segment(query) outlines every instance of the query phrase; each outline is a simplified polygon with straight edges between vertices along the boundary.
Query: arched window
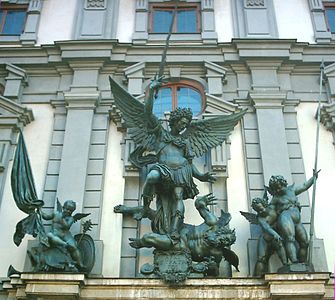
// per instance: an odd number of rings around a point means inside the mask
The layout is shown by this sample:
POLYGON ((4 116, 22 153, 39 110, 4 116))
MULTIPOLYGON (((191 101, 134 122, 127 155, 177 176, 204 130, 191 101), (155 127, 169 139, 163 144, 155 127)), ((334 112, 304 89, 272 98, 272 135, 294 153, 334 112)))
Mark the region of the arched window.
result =
POLYGON ((186 82, 181 81, 177 83, 166 84, 159 90, 158 97, 155 99, 154 104, 153 111, 156 116, 160 118, 164 117, 164 112, 169 112, 173 110, 178 107, 187 108, 191 108, 194 116, 198 115, 202 112, 204 105, 204 95, 200 86, 186 82))

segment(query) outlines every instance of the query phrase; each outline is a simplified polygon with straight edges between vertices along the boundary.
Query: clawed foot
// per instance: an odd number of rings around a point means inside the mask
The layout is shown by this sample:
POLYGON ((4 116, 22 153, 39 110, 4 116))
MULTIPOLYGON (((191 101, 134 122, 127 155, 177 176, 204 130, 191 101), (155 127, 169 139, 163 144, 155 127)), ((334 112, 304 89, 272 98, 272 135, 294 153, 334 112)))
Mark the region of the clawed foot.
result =
POLYGON ((137 238, 129 238, 129 242, 130 240, 129 245, 133 248, 138 249, 142 247, 141 240, 137 238))

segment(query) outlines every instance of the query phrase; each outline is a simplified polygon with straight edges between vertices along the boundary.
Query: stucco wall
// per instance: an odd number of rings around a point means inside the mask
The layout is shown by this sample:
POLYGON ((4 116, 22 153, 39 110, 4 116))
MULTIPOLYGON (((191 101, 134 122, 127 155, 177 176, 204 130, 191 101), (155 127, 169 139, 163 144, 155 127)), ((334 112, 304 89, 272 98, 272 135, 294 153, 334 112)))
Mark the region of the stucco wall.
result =
POLYGON ((233 37, 233 29, 232 12, 231 1, 229 0, 218 0, 214 1, 215 23, 215 28, 218 35, 218 42, 230 42, 233 37))
POLYGON ((298 42, 307 42, 314 43, 314 36, 312 23, 308 4, 308 0, 274 0, 274 5, 277 23, 279 38, 284 39, 291 39, 289 38, 297 39, 298 42))
POLYGON ((76 19, 77 0, 49 0, 43 2, 43 8, 41 13, 41 17, 39 27, 37 44, 51 44, 55 41, 62 40, 69 40, 73 38, 73 32, 76 19))
MULTIPOLYGON (((324 128, 323 125, 320 125, 320 136, 318 162, 318 167, 321 171, 317 182, 316 195, 315 218, 315 225, 316 237, 324 239, 326 253, 329 271, 333 271, 335 262, 335 242, 334 238, 335 218, 334 219, 335 203, 333 193, 334 180, 335 176, 335 155, 332 134, 324 128)), ((302 151, 305 167, 307 177, 311 176, 314 167, 315 153, 316 121, 314 117, 317 109, 317 105, 310 103, 303 103, 298 106, 297 111, 297 115, 302 151)), ((312 187, 309 191, 310 195, 310 199, 312 199, 312 187)))
POLYGON ((231 158, 228 163, 229 176, 227 181, 228 203, 228 208, 232 218, 230 225, 231 228, 235 228, 236 232, 236 241, 232 248, 233 251, 235 251, 239 258, 240 262, 239 268, 240 272, 233 271, 233 276, 235 277, 248 276, 248 270, 247 242, 250 237, 250 225, 240 213, 240 211, 248 211, 247 187, 245 169, 242 139, 241 126, 239 123, 235 128, 231 136, 231 158))
POLYGON ((117 33, 117 39, 121 42, 131 42, 133 33, 134 33, 135 15, 135 1, 120 1, 119 10, 119 15, 117 33))
POLYGON ((123 164, 121 158, 121 152, 120 143, 122 139, 122 134, 116 130, 115 124, 111 122, 109 130, 108 144, 107 159, 106 163, 104 187, 103 203, 101 227, 100 236, 104 243, 103 262, 103 275, 106 276, 118 277, 120 272, 121 245, 122 223, 122 215, 114 213, 113 210, 114 206, 118 205, 123 203, 124 186, 123 169, 123 164))

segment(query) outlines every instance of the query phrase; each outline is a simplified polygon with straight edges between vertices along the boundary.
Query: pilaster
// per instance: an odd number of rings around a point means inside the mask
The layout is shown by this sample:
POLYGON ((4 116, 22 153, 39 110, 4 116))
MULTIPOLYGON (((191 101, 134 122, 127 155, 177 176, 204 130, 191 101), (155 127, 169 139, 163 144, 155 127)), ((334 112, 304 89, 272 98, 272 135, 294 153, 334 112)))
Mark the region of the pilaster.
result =
POLYGON ((315 40, 318 43, 330 43, 331 39, 331 32, 329 32, 327 26, 326 22, 324 9, 323 7, 322 0, 309 0, 308 2, 309 4, 312 22, 313 24, 315 40))
POLYGON ((214 4, 214 0, 202 0, 201 3, 201 9, 202 25, 202 29, 201 36, 204 43, 216 43, 218 38, 217 34, 215 30, 215 23, 214 4))
POLYGON ((24 31, 21 35, 20 39, 23 44, 35 44, 37 40, 37 34, 39 23, 40 15, 42 8, 43 4, 43 0, 30 0, 28 8, 27 13, 26 21, 24 31))
POLYGON ((148 0, 136 0, 135 24, 135 31, 132 38, 134 43, 141 44, 145 43, 148 39, 148 0))

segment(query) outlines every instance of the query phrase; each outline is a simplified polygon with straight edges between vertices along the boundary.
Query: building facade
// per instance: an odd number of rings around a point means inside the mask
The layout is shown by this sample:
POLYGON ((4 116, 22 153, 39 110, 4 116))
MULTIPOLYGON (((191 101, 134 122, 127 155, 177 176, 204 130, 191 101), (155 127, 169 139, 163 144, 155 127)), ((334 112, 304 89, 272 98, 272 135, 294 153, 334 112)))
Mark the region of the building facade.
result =
MULTIPOLYGON (((152 250, 135 250, 129 247, 127 238, 139 236, 150 230, 150 223, 138 223, 113 212, 113 207, 118 204, 135 205, 139 203, 145 174, 130 163, 129 154, 135 147, 127 132, 120 113, 114 104, 108 80, 110 75, 140 101, 144 99, 150 80, 158 71, 166 41, 171 14, 175 7, 174 1, 156 0, 1 0, 0 5, 1 30, 0 35, 0 272, 1 283, 0 298, 38 296, 38 286, 44 287, 51 283, 73 288, 67 295, 91 298, 97 289, 102 298, 117 298, 118 292, 126 298, 184 298, 181 291, 170 291, 159 283, 146 283, 138 277, 140 266, 152 260, 152 250), (5 278, 10 264, 19 270, 30 272, 26 252, 34 241, 26 237, 19 248, 11 241, 16 224, 23 216, 14 203, 10 182, 10 177, 19 129, 25 137, 39 199, 44 200, 46 211, 54 210, 57 197, 62 202, 70 198, 77 203, 77 211, 91 213, 93 228, 91 232, 96 248, 96 261, 90 279, 58 275, 52 279, 27 273, 16 280, 5 278), (137 295, 130 286, 132 282, 139 287, 137 295), (157 294, 150 294, 145 285, 157 290, 157 294)), ((335 247, 332 230, 335 226, 332 181, 335 175, 335 1, 306 0, 180 0, 166 57, 164 75, 168 82, 158 99, 154 112, 162 119, 168 117, 167 112, 179 105, 192 107, 198 119, 229 113, 245 108, 247 112, 226 143, 195 162, 200 170, 216 172, 218 180, 213 184, 196 182, 202 194, 213 192, 219 200, 217 207, 232 214, 231 227, 236 229, 237 241, 232 247, 240 259, 240 272, 233 271, 231 279, 209 280, 207 287, 199 289, 209 298, 217 297, 268 299, 274 297, 300 296, 300 292, 293 292, 291 278, 275 274, 268 275, 263 279, 252 278, 260 230, 242 217, 238 211, 251 211, 251 199, 262 195, 271 175, 281 174, 291 183, 301 183, 312 176, 315 156, 318 99, 322 100, 318 165, 321 170, 316 189, 314 258, 315 273, 311 278, 302 276, 295 281, 302 294, 312 286, 309 296, 331 298, 333 277, 325 273, 334 271, 335 247), (320 65, 323 60, 325 66, 320 93, 320 65), (223 286, 229 287, 224 295, 223 286), (247 287, 256 291, 253 295, 247 287)), ((311 191, 299 196, 303 224, 309 233, 311 214, 311 191)), ((192 200, 185 201, 187 222, 197 224, 201 222, 192 200)), ((190 298, 200 297, 190 292, 190 285, 201 286, 200 281, 184 285, 190 298)), ((278 258, 272 257, 270 271, 276 273, 278 258)), ((77 224, 72 232, 80 232, 77 224)))

